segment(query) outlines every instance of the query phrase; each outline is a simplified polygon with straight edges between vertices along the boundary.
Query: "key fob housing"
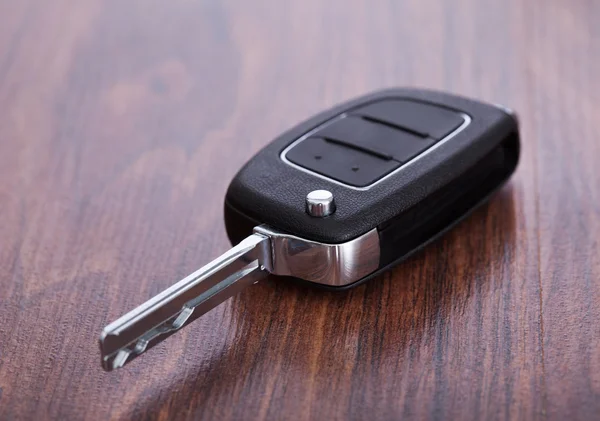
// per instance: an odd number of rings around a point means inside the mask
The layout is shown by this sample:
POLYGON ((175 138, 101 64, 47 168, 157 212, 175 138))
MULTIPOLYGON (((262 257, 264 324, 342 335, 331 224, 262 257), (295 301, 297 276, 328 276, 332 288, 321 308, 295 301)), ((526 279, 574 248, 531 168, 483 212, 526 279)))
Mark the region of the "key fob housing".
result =
POLYGON ((378 269, 368 276, 342 288, 361 283, 398 263, 454 225, 505 183, 517 167, 520 145, 517 119, 511 112, 497 106, 445 93, 417 89, 401 88, 381 91, 344 103, 311 118, 282 134, 253 157, 238 173, 229 186, 225 201, 225 224, 230 241, 235 244, 252 233, 254 227, 263 224, 311 241, 332 244, 346 243, 376 228, 379 237, 380 255, 378 269), (327 190, 334 194, 336 211, 327 217, 312 217, 306 211, 306 195, 313 190, 327 190))

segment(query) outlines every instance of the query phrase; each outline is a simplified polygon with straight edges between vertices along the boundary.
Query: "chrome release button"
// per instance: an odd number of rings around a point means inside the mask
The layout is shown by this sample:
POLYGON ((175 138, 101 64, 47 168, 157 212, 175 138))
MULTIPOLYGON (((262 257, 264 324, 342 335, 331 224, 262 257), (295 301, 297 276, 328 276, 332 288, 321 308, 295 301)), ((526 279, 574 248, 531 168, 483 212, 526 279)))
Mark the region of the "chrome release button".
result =
POLYGON ((309 193, 306 198, 306 211, 310 216, 317 217, 325 217, 330 215, 334 213, 336 208, 334 198, 332 193, 326 190, 316 190, 309 193))

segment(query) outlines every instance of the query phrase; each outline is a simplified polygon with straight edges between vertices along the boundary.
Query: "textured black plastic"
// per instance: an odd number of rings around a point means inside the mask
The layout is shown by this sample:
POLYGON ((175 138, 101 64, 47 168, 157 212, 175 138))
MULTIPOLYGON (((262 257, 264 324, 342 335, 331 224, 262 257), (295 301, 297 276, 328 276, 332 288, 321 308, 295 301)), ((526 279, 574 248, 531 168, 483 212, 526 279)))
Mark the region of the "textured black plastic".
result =
MULTIPOLYGON (((242 168, 231 183, 226 196, 226 213, 247 221, 226 221, 227 231, 234 244, 252 232, 238 232, 235 226, 265 223, 279 230, 289 232, 307 239, 327 243, 341 243, 352 239, 393 220, 454 181, 499 147, 507 139, 515 136, 518 145, 518 131, 516 119, 497 107, 461 97, 439 92, 404 88, 382 91, 353 100, 321 113, 286 132, 265 147, 242 168), (418 159, 417 163, 395 173, 366 191, 355 190, 303 172, 282 161, 280 155, 285 148, 303 135, 344 112, 351 112, 360 107, 382 99, 409 99, 437 105, 469 115, 473 121, 451 139, 439 145, 418 159), (305 213, 305 197, 311 190, 324 189, 333 192, 338 210, 327 218, 314 218, 305 213)), ((514 169, 519 156, 517 145, 515 162, 510 164, 509 175, 514 169)))
POLYGON ((392 219, 378 226, 381 252, 380 268, 396 263, 404 258, 415 249, 434 238, 478 205, 493 192, 503 185, 514 171, 518 162, 519 152, 519 144, 518 137, 515 132, 473 166, 442 188, 436 191, 416 205, 392 219))

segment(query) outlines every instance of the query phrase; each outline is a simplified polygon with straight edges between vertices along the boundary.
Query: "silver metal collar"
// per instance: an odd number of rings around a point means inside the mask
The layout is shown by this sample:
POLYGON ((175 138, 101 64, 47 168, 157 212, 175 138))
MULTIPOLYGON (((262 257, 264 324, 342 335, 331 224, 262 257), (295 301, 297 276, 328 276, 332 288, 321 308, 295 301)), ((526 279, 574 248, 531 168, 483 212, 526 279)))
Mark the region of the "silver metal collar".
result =
POLYGON ((350 241, 339 244, 328 244, 311 241, 285 233, 277 231, 265 225, 254 227, 254 232, 267 236, 270 240, 271 252, 271 267, 264 267, 267 271, 275 275, 290 276, 325 285, 334 286, 344 286, 355 282, 377 270, 379 266, 380 250, 379 238, 376 228, 350 241))

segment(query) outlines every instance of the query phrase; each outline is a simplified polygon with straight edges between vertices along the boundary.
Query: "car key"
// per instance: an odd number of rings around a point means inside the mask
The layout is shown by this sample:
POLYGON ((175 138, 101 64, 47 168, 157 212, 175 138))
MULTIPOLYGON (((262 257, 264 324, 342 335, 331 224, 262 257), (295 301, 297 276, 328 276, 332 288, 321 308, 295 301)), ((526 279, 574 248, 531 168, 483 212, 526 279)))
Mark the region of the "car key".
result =
POLYGON ((441 92, 402 88, 377 92, 334 107, 298 125, 277 138, 252 158, 233 179, 226 194, 224 210, 227 234, 235 247, 218 258, 107 326, 100 337, 102 367, 108 371, 121 367, 242 289, 271 274, 294 278, 321 287, 340 290, 358 285, 393 266, 449 229, 506 182, 518 164, 520 142, 516 115, 508 109, 441 92))

